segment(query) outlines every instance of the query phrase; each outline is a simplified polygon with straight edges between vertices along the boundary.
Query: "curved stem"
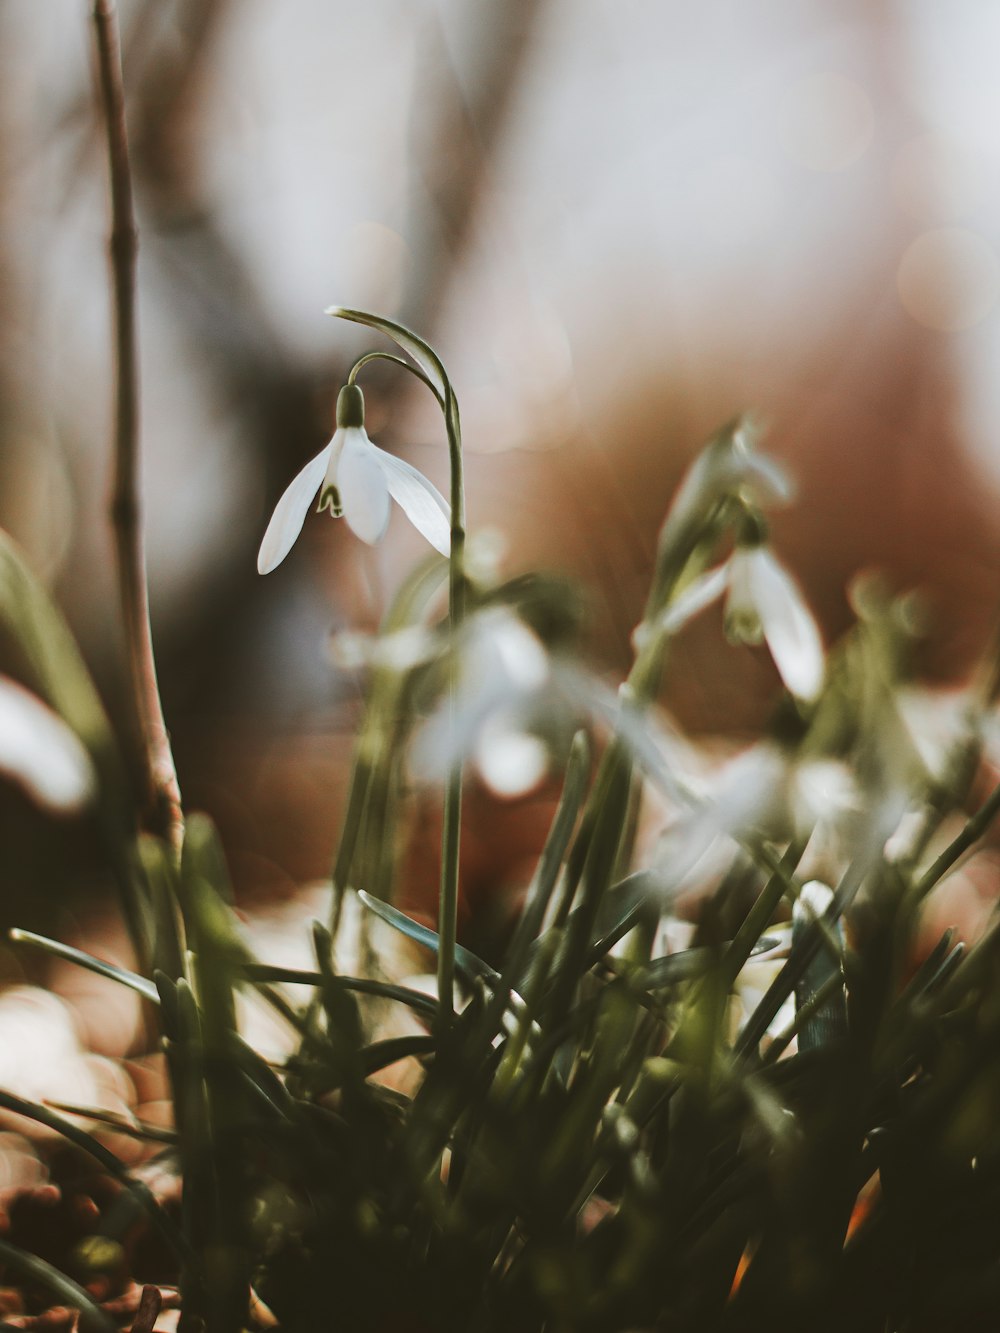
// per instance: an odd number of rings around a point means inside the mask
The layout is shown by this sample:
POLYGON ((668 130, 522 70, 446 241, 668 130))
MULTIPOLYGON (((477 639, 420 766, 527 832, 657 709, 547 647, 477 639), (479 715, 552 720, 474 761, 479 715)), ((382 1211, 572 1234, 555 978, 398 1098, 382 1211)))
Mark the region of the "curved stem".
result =
MULTIPOLYGON (((466 589, 464 566, 465 530, 465 505, 460 417, 457 399, 441 359, 425 340, 393 321, 366 312, 332 305, 326 313, 376 330, 386 335, 416 362, 419 371, 404 361, 399 362, 430 387, 443 411, 449 446, 450 470, 451 537, 449 561, 449 621, 453 649, 464 618, 466 589)), ((462 784, 462 765, 456 762, 447 779, 444 806, 439 916, 438 989, 442 1022, 448 1026, 454 1018, 453 997, 457 920, 462 784)), ((454 701, 452 697, 452 726, 454 722, 454 701)))
POLYGON ((146 822, 178 852, 183 838, 183 820, 177 778, 159 696, 151 635, 139 488, 139 373, 136 322, 136 268, 138 236, 134 215, 117 21, 112 0, 94 0, 93 17, 98 92, 104 121, 109 169, 111 212, 110 250, 113 306, 115 377, 114 481, 110 507, 128 662, 129 728, 143 790, 146 822))
MULTIPOLYGON (((454 1016, 454 949, 457 938, 457 917, 462 793, 462 760, 458 757, 448 775, 445 791, 438 931, 441 943, 438 955, 438 993, 442 1023, 449 1024, 454 1016)), ((448 434, 451 476, 451 502, 452 523, 449 562, 449 620, 454 662, 457 640, 465 615, 465 575, 464 570, 465 514, 463 463, 458 405, 449 380, 445 378, 445 417, 448 434)), ((449 726, 456 727, 454 690, 451 692, 449 726)))
POLYGON ((347 381, 348 385, 354 385, 358 374, 365 365, 376 360, 384 360, 402 368, 418 378, 432 393, 443 412, 445 408, 444 398, 432 381, 421 369, 403 358, 391 353, 376 350, 368 353, 359 358, 350 371, 347 381))

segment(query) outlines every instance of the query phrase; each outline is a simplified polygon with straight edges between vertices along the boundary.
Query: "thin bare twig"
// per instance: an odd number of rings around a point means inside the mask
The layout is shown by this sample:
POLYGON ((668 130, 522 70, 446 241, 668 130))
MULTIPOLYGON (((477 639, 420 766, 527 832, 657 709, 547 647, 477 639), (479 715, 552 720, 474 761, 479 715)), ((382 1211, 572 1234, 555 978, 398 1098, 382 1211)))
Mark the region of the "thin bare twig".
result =
POLYGON ((153 1329, 162 1307, 162 1295, 158 1287, 147 1284, 143 1287, 139 1306, 132 1325, 131 1333, 153 1333, 153 1329))
POLYGON ((129 683, 128 700, 130 738, 142 784, 145 821, 179 850, 183 829, 179 787, 159 697, 150 627, 139 484, 139 375, 136 327, 136 268, 138 238, 134 215, 125 115, 118 27, 113 0, 94 0, 92 15, 97 66, 97 89, 104 119, 108 155, 111 207, 110 253, 114 328, 115 385, 114 476, 110 515, 116 550, 120 600, 125 634, 129 683))

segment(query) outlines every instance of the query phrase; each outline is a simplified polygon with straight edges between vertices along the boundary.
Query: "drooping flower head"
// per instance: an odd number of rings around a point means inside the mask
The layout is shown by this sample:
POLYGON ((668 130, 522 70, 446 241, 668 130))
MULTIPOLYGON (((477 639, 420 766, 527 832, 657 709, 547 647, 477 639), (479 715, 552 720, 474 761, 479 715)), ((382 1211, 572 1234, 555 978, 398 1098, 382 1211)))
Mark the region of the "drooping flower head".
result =
POLYGON ((824 657, 822 641, 815 621, 794 579, 772 554, 766 542, 766 527, 758 520, 747 524, 731 557, 725 619, 727 634, 733 642, 766 643, 786 687, 799 699, 810 701, 818 697, 824 678, 824 657))
POLYGON ((748 513, 731 557, 695 579, 665 609, 652 627, 641 625, 637 633, 639 643, 652 632, 662 635, 674 635, 711 604, 725 595, 725 630, 733 643, 766 644, 785 686, 798 699, 808 703, 816 699, 822 689, 825 667, 823 644, 819 629, 794 578, 775 557, 767 542, 767 527, 758 513, 748 513))
POLYGON ((302 469, 279 499, 263 539, 257 561, 258 573, 268 574, 282 562, 297 538, 313 500, 319 495, 318 512, 328 509, 333 517, 343 516, 354 533, 368 544, 376 544, 384 535, 389 522, 391 499, 395 499, 417 530, 444 556, 450 551, 450 507, 431 482, 409 464, 372 444, 364 427, 364 398, 357 384, 347 384, 340 392, 337 407, 337 428, 328 446, 302 469))

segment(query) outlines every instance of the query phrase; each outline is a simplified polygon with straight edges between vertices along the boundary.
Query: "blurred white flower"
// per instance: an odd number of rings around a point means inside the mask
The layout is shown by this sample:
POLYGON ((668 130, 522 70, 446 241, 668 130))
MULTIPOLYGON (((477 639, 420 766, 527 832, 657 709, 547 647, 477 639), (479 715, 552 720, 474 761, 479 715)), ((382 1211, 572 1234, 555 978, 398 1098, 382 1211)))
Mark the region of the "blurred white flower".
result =
POLYGON ((445 557, 450 551, 450 507, 431 482, 412 466, 372 444, 364 427, 364 403, 360 388, 351 384, 341 390, 337 408, 337 428, 330 444, 295 477, 278 502, 263 539, 257 561, 258 573, 267 574, 281 563, 298 537, 313 499, 319 494, 318 513, 328 508, 334 517, 343 516, 354 533, 368 544, 376 544, 384 536, 390 516, 391 499, 395 499, 417 530, 445 557))
POLYGON ((378 635, 351 629, 341 630, 332 635, 330 641, 330 659, 337 668, 347 671, 384 667, 402 673, 431 660, 439 648, 439 640, 432 630, 419 625, 412 625, 378 635))
POLYGON ((523 729, 522 720, 517 713, 500 710, 487 719, 480 730, 473 749, 473 761, 484 783, 496 795, 502 797, 516 797, 536 787, 546 774, 549 764, 548 749, 539 737, 523 729))
POLYGON ((753 429, 745 417, 734 427, 725 428, 696 456, 683 479, 667 517, 665 529, 668 533, 704 516, 714 503, 727 494, 741 495, 751 503, 763 507, 787 502, 791 495, 791 484, 779 465, 753 448, 753 429))
POLYGON ((824 673, 824 651, 818 628, 796 582, 764 544, 739 545, 730 560, 729 590, 726 608, 726 629, 729 636, 737 641, 756 643, 764 639, 786 688, 798 698, 808 701, 815 699, 821 690, 824 673))
POLYGON ((694 794, 696 803, 664 834, 657 859, 674 891, 722 873, 732 857, 731 843, 759 839, 780 844, 795 838, 809 843, 808 863, 838 865, 862 809, 862 797, 847 765, 833 759, 803 759, 770 741, 761 741, 726 761, 694 794))
MULTIPOLYGON (((667 635, 677 633, 699 613, 726 593, 725 623, 727 635, 735 642, 758 643, 765 640, 784 684, 797 698, 810 702, 820 693, 824 675, 824 652, 820 632, 796 582, 763 543, 739 544, 729 560, 692 581, 655 622, 652 632, 667 635)), ((651 632, 647 625, 640 626, 636 636, 638 643, 651 632)))
POLYGON ((82 743, 64 722, 34 695, 11 680, 0 676, 0 772, 15 781, 39 804, 55 813, 71 813, 80 809, 93 793, 95 782, 91 761, 82 743))
POLYGON ((428 721, 416 740, 413 756, 414 769, 424 778, 441 781, 455 764, 470 757, 485 784, 498 795, 508 797, 520 795, 537 785, 548 768, 548 754, 543 741, 532 731, 531 720, 539 711, 541 694, 551 680, 548 656, 537 636, 506 607, 491 607, 471 617, 463 629, 455 663, 456 681, 451 705, 445 703, 428 721))
POLYGON ((942 781, 959 745, 980 735, 990 753, 990 726, 986 719, 979 716, 974 692, 968 688, 950 689, 934 689, 913 685, 900 685, 895 690, 893 699, 907 736, 931 780, 942 781))

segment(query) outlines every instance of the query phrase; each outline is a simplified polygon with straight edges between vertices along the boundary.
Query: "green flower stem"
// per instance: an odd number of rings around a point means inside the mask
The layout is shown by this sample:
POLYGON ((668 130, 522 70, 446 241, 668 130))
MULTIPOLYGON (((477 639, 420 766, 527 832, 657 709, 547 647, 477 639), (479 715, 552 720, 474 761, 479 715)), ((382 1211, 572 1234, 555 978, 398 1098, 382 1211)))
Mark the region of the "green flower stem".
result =
MULTIPOLYGON (((457 398, 441 359, 429 344, 402 325, 370 313, 333 305, 326 313, 374 329, 390 338, 415 362, 418 369, 401 362, 430 388, 442 409, 448 438, 450 469, 451 536, 449 562, 449 620, 453 646, 464 622, 466 585, 464 568, 465 528, 465 504, 460 416, 457 398)), ((448 1027, 454 1019, 453 997, 457 919, 462 787, 462 766, 457 762, 447 778, 444 806, 439 914, 438 988, 442 1021, 448 1027)), ((454 724, 454 697, 451 704, 454 724)))
MULTIPOLYGON (((384 850, 389 857, 391 841, 383 819, 373 818, 367 806, 394 782, 393 767, 401 747, 400 725, 401 697, 409 677, 391 665, 379 664, 373 671, 367 707, 354 754, 347 806, 332 874, 333 894, 331 933, 336 937, 344 895, 351 882, 383 897, 382 884, 357 881, 357 865, 365 859, 357 853, 360 841, 384 850)), ((443 565, 436 555, 421 565, 404 583, 382 621, 380 632, 384 638, 417 625, 443 577, 443 565)), ((371 353, 356 364, 355 369, 375 357, 396 361, 389 353, 371 353)), ((387 804, 382 798, 374 800, 381 809, 387 804)))
MULTIPOLYGON (((579 918, 580 927, 597 912, 597 904, 606 884, 601 883, 603 876, 585 872, 593 850, 614 839, 614 855, 609 859, 601 853, 602 870, 624 872, 630 862, 635 822, 629 819, 633 785, 633 768, 627 742, 616 734, 605 748, 570 858, 556 920, 559 925, 566 921, 580 885, 584 881, 584 911, 579 918)), ((685 574, 699 575, 707 562, 729 516, 730 506, 723 503, 705 521, 686 525, 680 536, 668 526, 661 535, 656 578, 645 610, 644 623, 651 626, 673 598, 685 574)), ((639 649, 621 692, 622 708, 641 714, 655 697, 660 684, 668 642, 662 634, 650 634, 639 649)))
POLYGON ((430 378, 417 366, 394 354, 379 350, 375 350, 364 355, 357 360, 349 373, 347 381, 348 385, 355 385, 358 373, 366 365, 375 361, 386 361, 407 371, 421 381, 435 397, 441 410, 445 412, 445 400, 430 378))
POLYGON ((727 985, 731 986, 750 957, 755 944, 768 927, 779 904, 789 893, 792 883, 791 878, 804 851, 804 843, 793 840, 786 849, 766 884, 752 905, 732 942, 727 947, 721 966, 727 985))
MULTIPOLYGON (((442 837, 442 858, 439 911, 438 993, 442 1020, 447 1026, 454 1018, 454 950, 457 937, 457 921, 462 789, 462 764, 460 758, 454 764, 447 778, 442 837)), ((451 473, 451 502, 452 524, 449 561, 449 620, 454 646, 465 616, 465 574, 464 570, 465 514, 463 463, 458 407, 450 384, 447 380, 445 416, 448 432, 451 473)), ((456 726, 454 690, 450 702, 450 727, 456 726)))
POLYGON ((968 821, 962 830, 913 886, 913 897, 916 902, 921 901, 969 848, 981 838, 1000 811, 1000 785, 998 785, 980 808, 968 821))

